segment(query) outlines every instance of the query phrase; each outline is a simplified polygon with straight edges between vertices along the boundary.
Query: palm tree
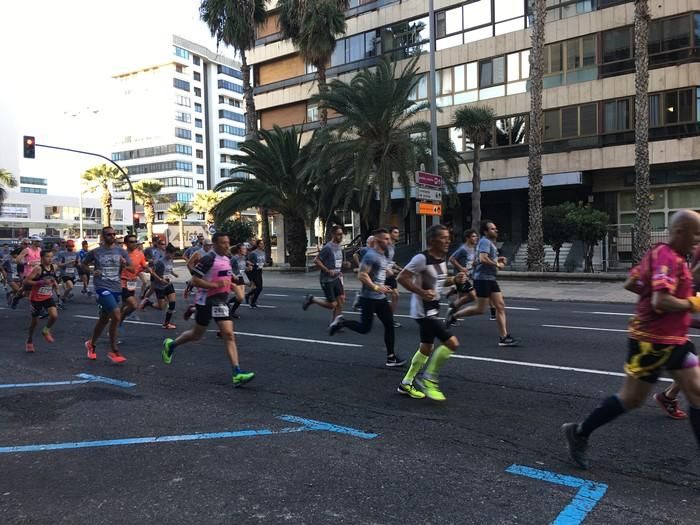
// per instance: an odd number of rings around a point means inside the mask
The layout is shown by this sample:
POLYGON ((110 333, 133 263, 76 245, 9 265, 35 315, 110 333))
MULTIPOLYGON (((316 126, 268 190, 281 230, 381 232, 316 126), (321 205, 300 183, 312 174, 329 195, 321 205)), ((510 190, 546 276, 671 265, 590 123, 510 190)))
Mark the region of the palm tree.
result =
MULTIPOLYGON (((319 93, 323 94, 327 90, 326 75, 326 68, 336 47, 336 39, 339 35, 344 34, 346 29, 345 12, 348 8, 349 0, 315 0, 311 2, 304 0, 280 0, 278 4, 280 9, 279 25, 284 36, 292 40, 305 62, 314 66, 316 70, 319 93)), ((321 127, 325 127, 327 123, 327 110, 324 106, 320 111, 319 120, 321 127)))
POLYGON ((208 190, 210 191, 201 191, 196 193, 192 203, 192 207, 195 212, 205 214, 205 221, 208 227, 212 225, 216 222, 216 220, 214 208, 221 202, 224 197, 220 192, 208 190))
POLYGON ((114 184, 120 184, 124 182, 123 175, 116 167, 105 164, 102 164, 89 169, 83 173, 82 178, 86 183, 86 192, 92 193, 101 190, 102 217, 102 223, 103 227, 111 227, 112 207, 112 196, 110 186, 114 184))
POLYGON ((639 262, 651 245, 650 205, 651 201, 648 136, 649 132, 648 89, 649 76, 648 71, 649 56, 648 51, 649 23, 650 18, 648 0, 635 0, 634 27, 635 59, 635 196, 636 220, 633 250, 633 259, 635 264, 639 262))
POLYGON ((306 263, 306 250, 307 242, 305 226, 314 213, 312 200, 308 198, 310 192, 309 165, 312 159, 314 137, 305 145, 301 145, 300 134, 294 127, 283 130, 276 126, 272 131, 260 130, 262 141, 246 141, 239 146, 243 154, 235 158, 240 164, 237 169, 255 176, 242 182, 225 181, 218 185, 216 189, 223 189, 235 185, 236 191, 227 195, 215 208, 216 217, 223 220, 237 211, 252 207, 265 207, 284 216, 288 244, 289 262, 293 267, 303 267, 306 263))
POLYGON ((530 122, 529 145, 528 173, 529 185, 529 220, 527 261, 528 271, 545 271, 544 263, 542 173, 543 132, 544 128, 542 101, 544 65, 546 0, 533 0, 533 17, 531 39, 531 50, 529 58, 530 66, 530 122))
POLYGON ((0 169, 0 204, 5 200, 6 194, 5 187, 11 188, 17 186, 17 182, 13 175, 9 171, 5 169, 0 169))
POLYGON ((267 15, 265 7, 265 0, 202 0, 199 11, 201 20, 206 24, 212 36, 216 38, 218 44, 223 42, 225 46, 231 47, 241 56, 241 67, 243 90, 246 108, 246 139, 253 139, 257 130, 257 118, 250 75, 250 66, 247 61, 247 52, 254 46, 256 29, 264 23, 267 15))
POLYGON ((160 181, 152 180, 141 180, 134 184, 134 195, 137 202, 143 206, 147 229, 147 237, 149 241, 153 238, 153 227, 155 220, 155 205, 158 199, 159 194, 164 185, 160 181))
POLYGON ((487 106, 465 106, 456 111, 454 126, 462 131, 465 138, 473 144, 472 177, 472 194, 471 198, 472 212, 472 220, 471 227, 478 231, 481 220, 480 167, 480 155, 482 147, 486 144, 491 136, 496 114, 492 108, 487 106))
POLYGON ((179 232, 180 246, 181 250, 185 250, 184 224, 184 220, 193 212, 193 208, 189 204, 177 202, 171 205, 167 211, 167 222, 177 222, 179 227, 179 232))
MULTIPOLYGON (((391 194, 395 178, 404 190, 405 204, 409 203, 410 187, 419 164, 419 143, 424 143, 423 137, 428 136, 430 127, 428 122, 416 119, 416 114, 429 108, 428 102, 415 102, 409 97, 421 78, 417 74, 416 62, 418 57, 414 57, 397 73, 397 66, 385 58, 379 61, 374 70, 364 69, 347 83, 337 79, 332 80, 327 91, 311 97, 320 106, 337 112, 342 118, 332 129, 332 141, 326 151, 334 163, 343 162, 354 175, 355 187, 360 194, 362 220, 369 226, 377 217, 375 191, 379 194, 379 217, 381 223, 388 224, 391 211, 391 194)), ((457 172, 451 171, 448 177, 457 178, 457 172)))

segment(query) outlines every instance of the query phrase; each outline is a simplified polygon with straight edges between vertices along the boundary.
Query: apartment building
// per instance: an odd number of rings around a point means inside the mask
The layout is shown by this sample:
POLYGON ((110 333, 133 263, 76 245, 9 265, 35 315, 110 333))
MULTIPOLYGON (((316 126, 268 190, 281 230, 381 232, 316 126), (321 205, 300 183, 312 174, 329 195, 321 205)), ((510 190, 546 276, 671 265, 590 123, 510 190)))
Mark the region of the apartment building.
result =
MULTIPOLYGON (((467 161, 471 159, 470 145, 452 125, 456 110, 466 104, 488 105, 496 111, 492 137, 482 153, 482 216, 497 221, 503 240, 517 243, 527 238, 527 174, 529 102, 528 90, 530 34, 528 0, 435 0, 435 20, 428 19, 428 3, 424 0, 353 1, 347 13, 347 31, 329 62, 328 77, 350 78, 361 68, 373 65, 381 54, 400 62, 416 54, 423 54, 418 63, 423 75, 413 95, 417 101, 428 97, 428 52, 432 32, 436 40, 436 86, 439 132, 448 135, 467 161)), ((618 230, 610 239, 622 261, 629 257, 631 249, 629 231, 634 219, 634 2, 617 0, 549 0, 547 4, 544 94, 545 136, 543 164, 545 205, 569 201, 587 202, 607 212, 618 230)), ((649 104, 651 177, 654 194, 652 221, 654 227, 664 229, 674 211, 683 207, 700 208, 700 0, 651 2, 649 104)), ((316 90, 313 71, 304 63, 290 42, 280 39, 274 3, 267 24, 261 29, 250 59, 254 66, 256 104, 262 128, 303 124, 307 130, 316 126, 317 110, 307 101, 316 90)), ((464 166, 459 179, 460 205, 445 211, 442 220, 459 231, 470 223, 471 175, 464 166)), ((401 212, 403 192, 397 188, 393 194, 397 221, 410 234, 419 231, 413 205, 406 219, 401 212)))
MULTIPOLYGON (((234 60, 176 35, 163 46, 162 59, 113 76, 119 87, 119 117, 116 132, 118 137, 111 158, 127 169, 133 182, 146 179, 157 180, 163 183, 160 202, 156 205, 157 222, 165 222, 167 208, 174 202, 192 203, 196 192, 214 188, 219 182, 237 174, 233 158, 244 138, 245 132, 240 65, 234 60)), ((191 220, 199 220, 203 218, 192 214, 191 220)))

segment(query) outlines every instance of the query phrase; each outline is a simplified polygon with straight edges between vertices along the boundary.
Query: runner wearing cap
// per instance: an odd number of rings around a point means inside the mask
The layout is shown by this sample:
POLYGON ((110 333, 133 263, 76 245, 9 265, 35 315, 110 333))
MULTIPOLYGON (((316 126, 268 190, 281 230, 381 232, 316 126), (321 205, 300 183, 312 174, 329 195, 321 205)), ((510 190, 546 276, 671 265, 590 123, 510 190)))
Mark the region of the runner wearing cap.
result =
POLYGON ((78 262, 78 254, 74 251, 75 244, 73 240, 67 240, 65 244, 65 248, 56 254, 56 261, 57 265, 60 270, 60 277, 63 284, 64 290, 58 304, 59 308, 64 308, 66 300, 71 297, 76 277, 78 262))

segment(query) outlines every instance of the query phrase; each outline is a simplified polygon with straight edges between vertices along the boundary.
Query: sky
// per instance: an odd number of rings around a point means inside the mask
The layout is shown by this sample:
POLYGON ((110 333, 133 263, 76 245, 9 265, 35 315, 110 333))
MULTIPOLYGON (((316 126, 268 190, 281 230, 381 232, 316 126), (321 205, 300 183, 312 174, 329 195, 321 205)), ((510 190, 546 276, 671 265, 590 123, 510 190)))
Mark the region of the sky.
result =
MULTIPOLYGON (((0 83, 0 166, 30 176, 36 176, 49 170, 70 171, 94 164, 94 159, 67 159, 66 155, 37 150, 37 161, 15 160, 16 153, 21 148, 21 135, 35 135, 38 143, 47 143, 79 149, 98 148, 100 153, 110 155, 110 139, 108 117, 113 85, 111 75, 155 62, 170 43, 173 33, 215 50, 217 45, 198 16, 199 0, 43 0, 23 1, 1 0, 0 5, 0 47, 3 51, 2 73, 0 83)), ((233 56, 232 50, 221 51, 224 55, 233 56)))

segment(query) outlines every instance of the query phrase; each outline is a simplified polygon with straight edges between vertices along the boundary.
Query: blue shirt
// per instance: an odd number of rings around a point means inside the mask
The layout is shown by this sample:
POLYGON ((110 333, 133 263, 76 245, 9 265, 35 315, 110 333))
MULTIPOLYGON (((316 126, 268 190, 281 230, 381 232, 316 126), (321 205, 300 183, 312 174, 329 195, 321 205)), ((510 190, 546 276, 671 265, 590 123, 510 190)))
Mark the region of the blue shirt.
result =
MULTIPOLYGON (((384 286, 386 278, 386 271, 393 263, 381 253, 374 249, 369 248, 360 263, 360 271, 367 273, 375 285, 384 286)), ((386 293, 374 291, 364 283, 360 292, 361 297, 372 299, 386 299, 386 293)))
POLYGON ((468 276, 472 277, 471 276, 474 270, 474 261, 476 257, 476 247, 471 248, 466 246, 467 245, 462 245, 453 253, 451 257, 455 259, 460 265, 466 268, 468 272, 468 276))
POLYGON ((336 276, 332 276, 322 270, 320 273, 320 281, 323 283, 335 281, 335 280, 340 278, 342 274, 343 254, 342 247, 338 244, 329 241, 321 250, 318 255, 318 258, 324 266, 330 270, 338 272, 336 276))
MULTIPOLYGON (((489 264, 484 264, 480 262, 480 256, 477 260, 477 264, 474 273, 474 280, 487 280, 496 281, 497 268, 489 264)), ((479 242, 476 249, 477 254, 486 253, 492 260, 496 261, 498 257, 498 250, 495 244, 489 239, 485 237, 482 237, 479 242)))
POLYGON ((106 290, 117 293, 121 293, 121 275, 122 263, 128 264, 129 257, 126 251, 122 248, 115 246, 108 248, 101 246, 90 251, 83 260, 85 265, 93 264, 96 271, 100 271, 99 275, 94 275, 94 285, 96 290, 106 290))

